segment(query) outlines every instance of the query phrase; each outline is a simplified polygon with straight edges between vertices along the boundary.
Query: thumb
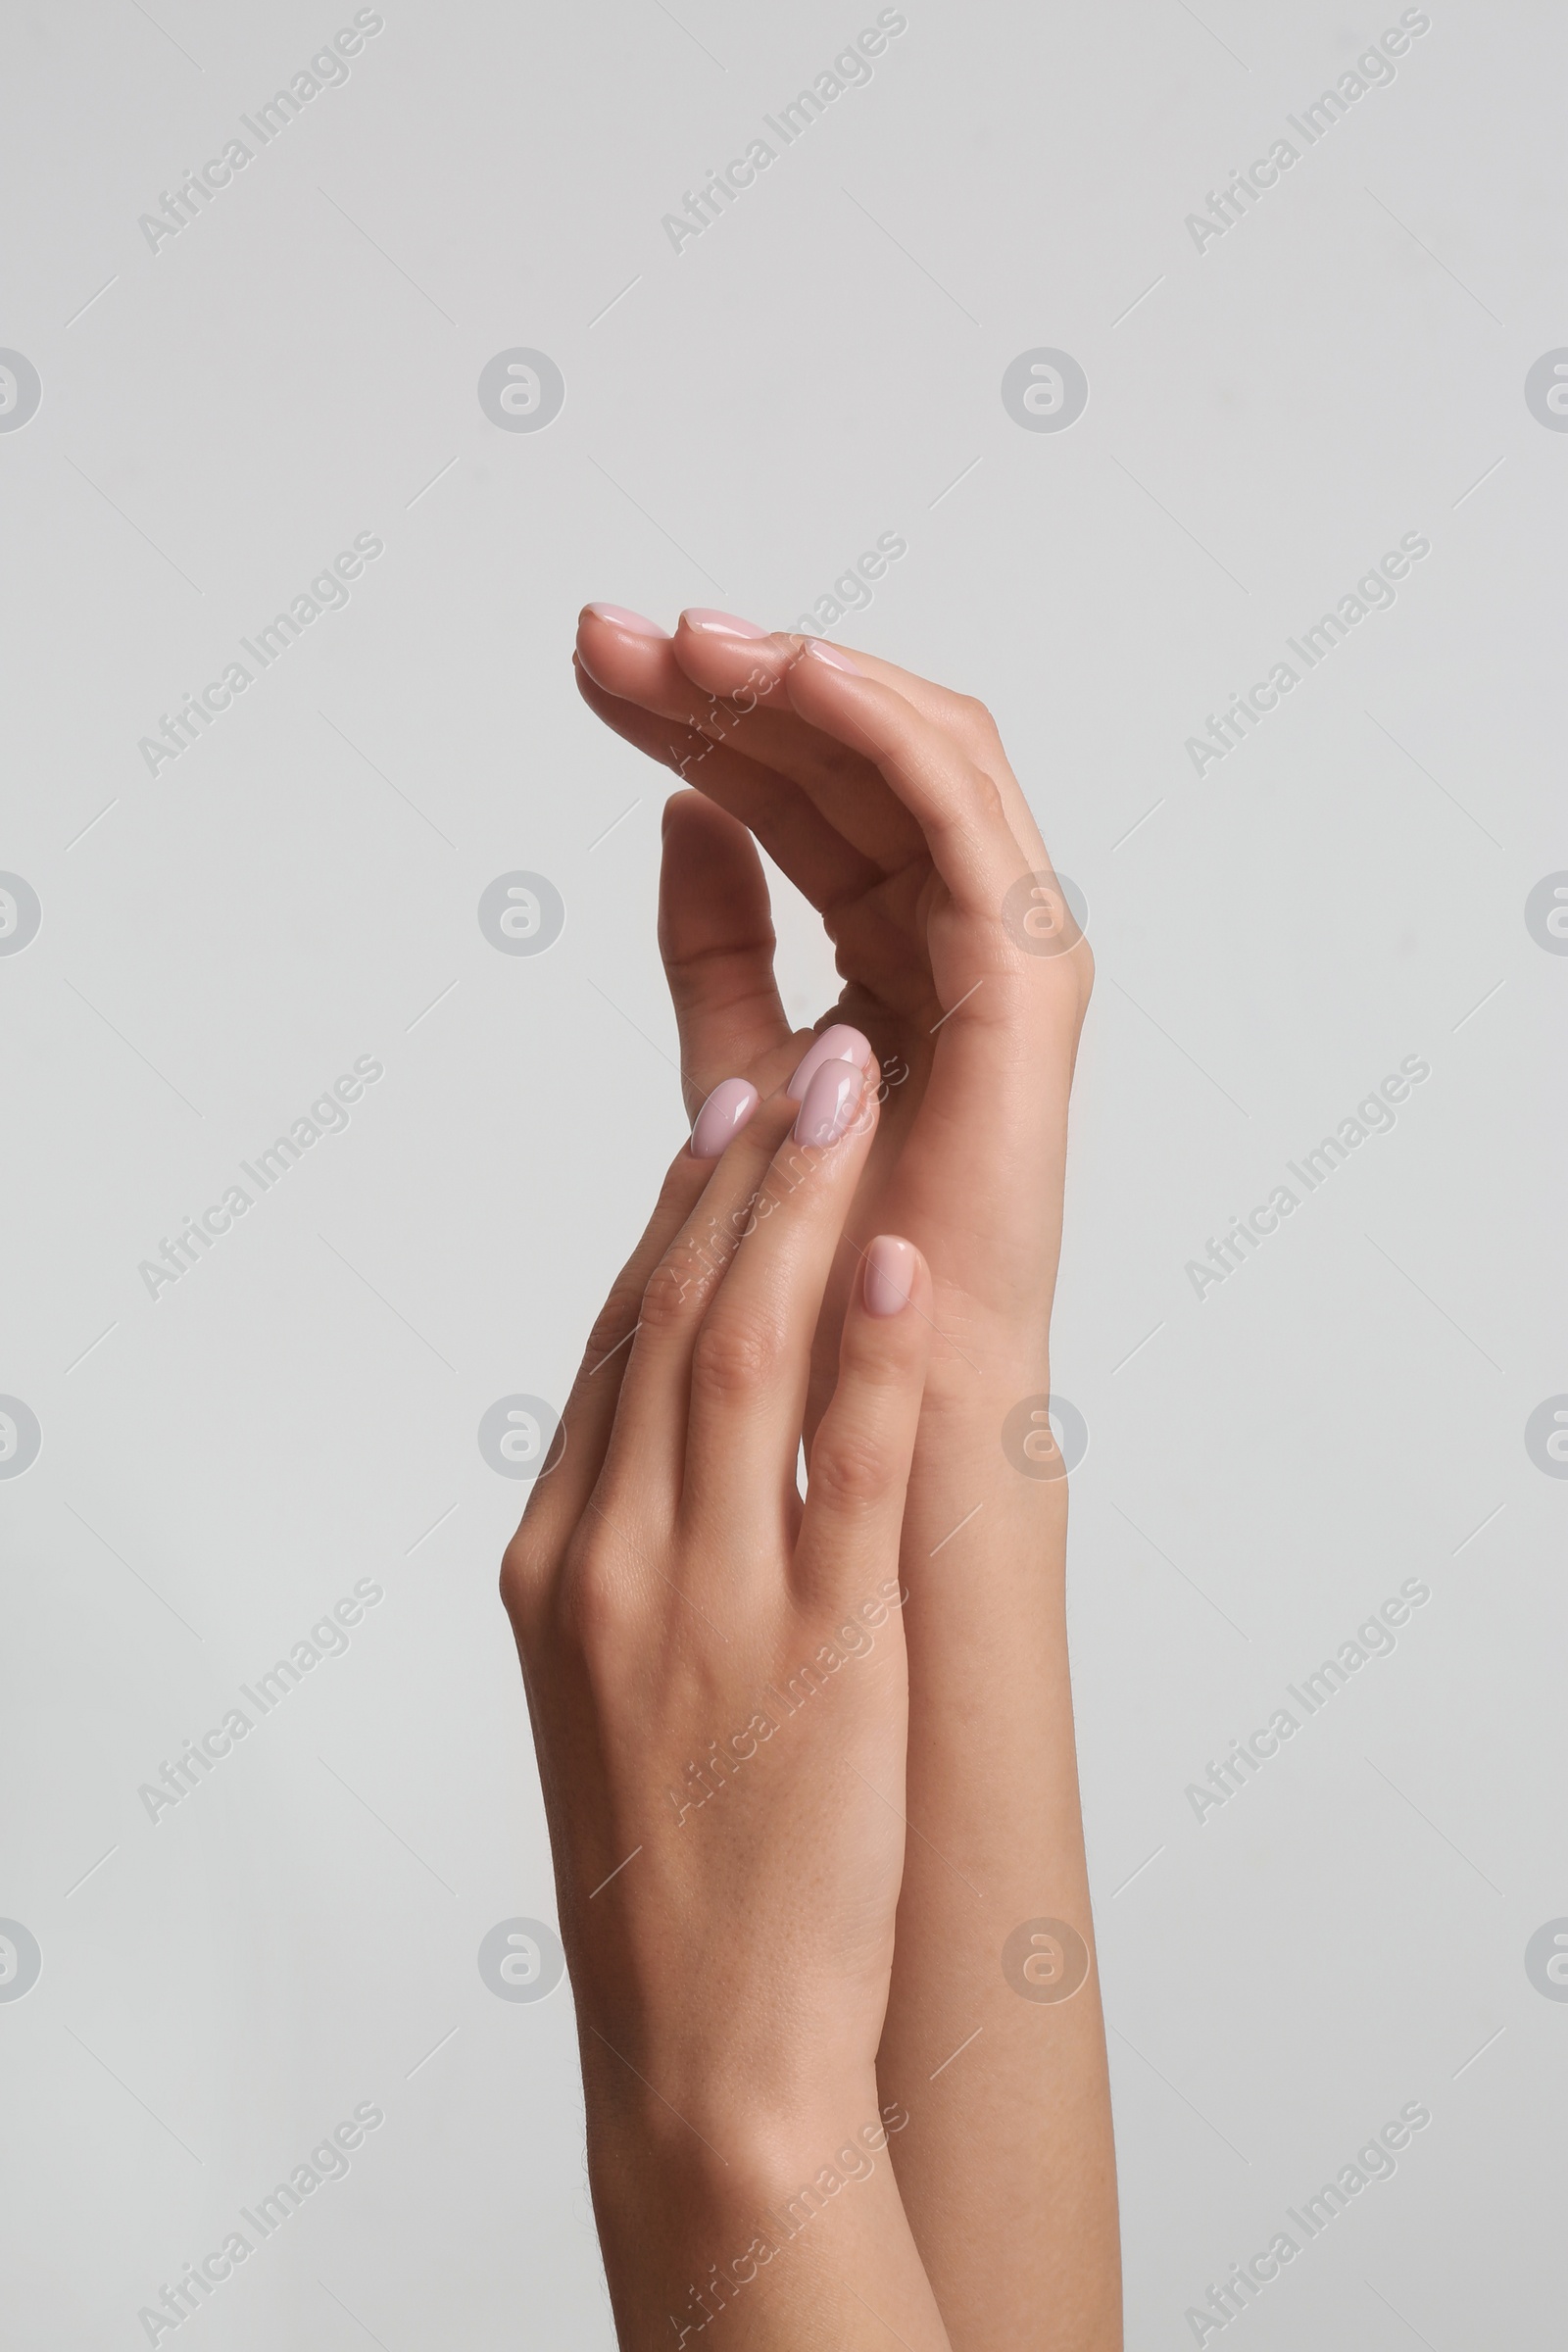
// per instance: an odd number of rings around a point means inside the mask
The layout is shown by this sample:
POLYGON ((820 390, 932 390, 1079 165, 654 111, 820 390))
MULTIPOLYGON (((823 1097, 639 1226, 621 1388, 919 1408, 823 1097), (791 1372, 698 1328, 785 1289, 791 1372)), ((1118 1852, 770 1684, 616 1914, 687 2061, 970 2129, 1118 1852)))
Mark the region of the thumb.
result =
POLYGON ((797 1577, 808 1593, 841 1602, 897 1574, 905 1501, 920 1412, 931 1334, 933 1295, 929 1267, 912 1244, 899 1236, 881 1234, 866 1249, 843 1324, 838 1384, 809 1447, 806 1503, 796 1554, 797 1577))
POLYGON ((682 1082, 689 1116, 720 1079, 746 1070, 791 1038, 773 973, 774 935, 765 876, 750 830, 693 789, 673 795, 664 809, 658 936, 680 1035, 682 1082))

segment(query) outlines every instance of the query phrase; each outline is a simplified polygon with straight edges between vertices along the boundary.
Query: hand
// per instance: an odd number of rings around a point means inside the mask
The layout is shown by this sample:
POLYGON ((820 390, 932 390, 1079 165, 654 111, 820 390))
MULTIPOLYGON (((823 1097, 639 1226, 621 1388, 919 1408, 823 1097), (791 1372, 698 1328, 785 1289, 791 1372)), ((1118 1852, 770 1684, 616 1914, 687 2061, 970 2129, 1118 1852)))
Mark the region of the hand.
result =
POLYGON ((836 1390, 813 1440, 804 1507, 795 1480, 811 1334, 846 1214, 877 1131, 876 1086, 858 1067, 829 1063, 797 1103, 738 1087, 694 1142, 721 1158, 678 1157, 650 1226, 597 1324, 564 1416, 563 1439, 506 1555, 502 1585, 522 1663, 555 1853, 560 1912, 580 2027, 593 2190, 622 2340, 651 2341, 669 2314, 698 2328, 710 2265, 745 2305, 759 2345, 814 2341, 817 2325, 858 2344, 868 2302, 913 2344, 946 2344, 886 2164, 874 2065, 886 2005, 903 1853, 902 1785, 907 1703, 897 1559, 929 1332, 930 1275, 907 1242, 882 1236, 857 1264, 836 1390), (759 2220, 803 2189, 824 2210, 759 2220), (825 2167, 850 2198, 841 2208, 810 2187, 825 2167), (850 2267, 859 2293, 838 2291, 833 2264, 850 2267))
MULTIPOLYGON (((904 1802, 910 1828, 878 2083, 912 2115, 894 2146, 901 2194, 939 2306, 961 2352, 1004 2352, 1049 2324, 1060 2352, 1108 2352, 1120 2342, 1117 2219, 1108 2087, 1077 1786, 1065 1616, 1066 1476, 1021 1473, 1001 1443, 1009 1412, 1050 1393, 1049 1320, 1060 1242, 1069 1088, 1093 969, 990 715, 979 706, 858 650, 849 656, 708 614, 684 614, 672 637, 614 609, 589 607, 578 622, 577 676, 585 700, 611 726, 697 786, 667 806, 661 937, 679 1022, 690 1108, 721 1073, 751 1068, 766 1086, 785 1081, 805 1040, 790 1038, 773 982, 766 886, 747 827, 822 913, 847 983, 825 1048, 858 1054, 869 1038, 894 1084, 848 1229, 853 1240, 883 1227, 910 1235, 931 1262, 936 1330, 903 1527, 911 1725, 904 1802), (1003 1961, 1009 1932, 1045 1918, 1069 1922, 1090 1950, 1089 1980, 1061 2005, 1020 1998, 1003 1961)), ((808 1426, 828 1396, 844 1286, 831 1286, 820 1325, 808 1426)))
MULTIPOLYGON (((934 1268, 940 1327, 955 1344, 936 1348, 930 1381, 938 1396, 962 1388, 976 1364, 1005 1362, 1013 1396, 1042 1372, 1059 1245, 1068 1089, 1093 972, 1091 954, 1054 882, 1047 851, 984 707, 866 655, 712 624, 725 616, 683 614, 672 637, 624 626, 589 606, 579 620, 576 674, 583 697, 607 723, 698 788, 668 807, 661 935, 680 1028, 689 1111, 719 1077, 760 1066, 769 1074, 796 1053, 773 982, 766 888, 747 828, 822 914, 846 981, 835 1017, 860 1031, 896 1079, 855 1216, 862 1231, 889 1224, 919 1242, 934 1268)), ((813 1412, 827 1394, 844 1281, 832 1286, 819 1344, 813 1412)))

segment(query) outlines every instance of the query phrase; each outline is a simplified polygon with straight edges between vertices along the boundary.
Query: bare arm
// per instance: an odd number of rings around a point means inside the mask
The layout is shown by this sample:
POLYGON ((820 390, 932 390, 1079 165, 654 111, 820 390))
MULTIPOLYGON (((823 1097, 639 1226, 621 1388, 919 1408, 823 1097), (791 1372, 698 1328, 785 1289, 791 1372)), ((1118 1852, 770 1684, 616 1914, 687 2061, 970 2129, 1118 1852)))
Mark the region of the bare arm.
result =
POLYGON ((906 1865, 878 2081, 909 2116, 893 2159, 911 2225, 955 2346, 988 2352, 1041 2336, 1074 2352, 1108 2352, 1120 2342, 1119 2258, 1109 2100, 1077 1789, 1064 1619, 1066 1487, 1046 1417, 1049 1321, 1059 1249, 1068 1091, 1093 964, 987 711, 863 653, 825 662, 790 639, 684 619, 671 639, 599 619, 591 607, 578 631, 583 695, 606 721, 698 788, 668 808, 662 937, 682 1031, 684 1078, 694 1104, 719 1073, 783 1051, 765 891, 743 823, 822 911, 847 984, 834 1017, 840 1051, 874 1050, 894 1082, 823 1313, 808 1419, 820 1409, 858 1238, 888 1222, 919 1242, 935 1275, 932 1355, 903 1538, 910 1688, 906 1865))
POLYGON ((813 1439, 811 1494, 802 1508, 795 1465, 820 1298, 876 1127, 876 1091, 858 1067, 829 1062, 803 1102, 731 1089, 729 1118, 705 1122, 671 1169, 657 1214, 595 1331, 564 1418, 564 1436, 506 1556, 502 1587, 517 1640, 544 1788, 582 2054, 590 2178, 619 2338, 628 2348, 712 2340, 773 2352, 819 2346, 945 2352, 948 2340, 902 2208, 876 2078, 903 1854, 902 1821, 872 1791, 903 1781, 907 1692, 898 1577, 899 1534, 927 1349, 931 1281, 917 1250, 894 1236, 877 1241, 843 1324, 840 1378, 813 1439))

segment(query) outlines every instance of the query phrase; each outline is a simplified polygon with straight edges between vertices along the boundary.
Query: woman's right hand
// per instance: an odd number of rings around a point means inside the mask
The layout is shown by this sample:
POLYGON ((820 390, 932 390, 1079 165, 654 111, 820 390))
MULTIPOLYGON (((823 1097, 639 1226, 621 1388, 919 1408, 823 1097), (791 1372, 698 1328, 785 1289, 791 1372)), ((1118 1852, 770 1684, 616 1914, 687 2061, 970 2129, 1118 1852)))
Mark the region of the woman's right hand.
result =
MULTIPOLYGON (((750 832, 821 914, 845 981, 831 1033, 843 1052, 875 1053, 894 1083, 857 1213, 861 1232, 887 1225, 918 1241, 934 1268, 942 1329, 957 1342, 933 1353, 931 1400, 990 1409, 993 1375, 1006 1405, 1046 1381, 1046 1344, 1059 1250, 1068 1096, 1094 963, 991 715, 982 705, 858 649, 854 654, 710 612, 684 612, 670 636, 615 607, 588 606, 578 619, 578 690, 606 723, 695 788, 668 804, 660 933, 679 1024, 689 1108, 726 1071, 743 1070, 767 1086, 799 1056, 774 987, 767 891, 750 832)), ((816 1403, 830 1387, 842 1290, 832 1285, 820 1333, 816 1403)))

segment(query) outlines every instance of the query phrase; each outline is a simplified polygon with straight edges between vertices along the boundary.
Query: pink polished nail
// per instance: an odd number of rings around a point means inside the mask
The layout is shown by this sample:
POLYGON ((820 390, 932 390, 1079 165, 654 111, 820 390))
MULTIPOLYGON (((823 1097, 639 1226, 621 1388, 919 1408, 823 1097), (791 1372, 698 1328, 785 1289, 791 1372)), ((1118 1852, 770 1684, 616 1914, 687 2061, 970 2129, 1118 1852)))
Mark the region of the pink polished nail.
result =
POLYGON ((805 651, 809 658, 830 667, 856 674, 861 674, 856 662, 844 651, 826 641, 811 638, 807 640, 805 651))
POLYGON ((858 1107, 864 1088, 865 1071, 849 1061, 832 1060, 821 1063, 808 1081, 793 1131, 795 1142, 820 1148, 835 1144, 849 1127, 858 1107))
POLYGON ((886 1318, 899 1314, 909 1301, 915 1277, 916 1255, 911 1243, 894 1236, 882 1235, 873 1240, 865 1253, 863 1298, 868 1315, 886 1318))
POLYGON ((720 1082, 706 1099, 693 1125, 690 1146, 691 1155, 700 1160, 716 1160, 753 1116, 760 1098, 756 1087, 744 1079, 733 1077, 720 1082))
POLYGON ((746 619, 717 610, 708 609, 686 609, 680 616, 687 626, 701 633, 754 640, 768 636, 768 631, 746 619))
POLYGON ((591 603, 584 609, 597 618, 634 635, 648 638, 666 639, 668 633, 655 621, 628 609, 606 603, 591 603))
POLYGON ((857 1062, 862 1070, 868 1068, 872 1057, 870 1043, 857 1028, 837 1022, 816 1037, 798 1065, 785 1090, 792 1099, 802 1101, 815 1072, 827 1061, 857 1062))

